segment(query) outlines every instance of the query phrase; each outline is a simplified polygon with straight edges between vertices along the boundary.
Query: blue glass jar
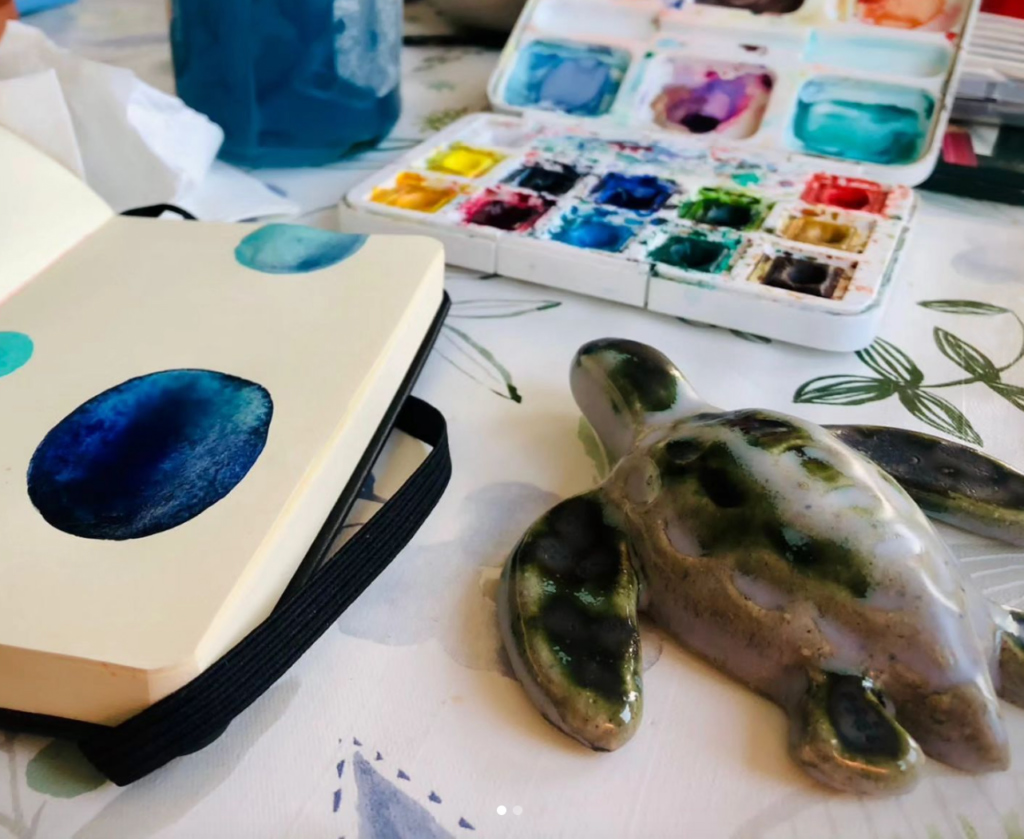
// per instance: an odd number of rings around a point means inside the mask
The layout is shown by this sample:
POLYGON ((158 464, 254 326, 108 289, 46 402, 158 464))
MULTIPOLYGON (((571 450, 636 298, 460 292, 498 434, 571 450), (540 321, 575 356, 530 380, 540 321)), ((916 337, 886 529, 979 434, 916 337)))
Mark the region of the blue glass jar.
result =
POLYGON ((402 34, 402 0, 172 0, 171 38, 178 95, 190 106, 208 116, 225 130, 225 142, 220 156, 230 162, 252 167, 321 165, 378 142, 392 129, 400 111, 399 77, 402 34))

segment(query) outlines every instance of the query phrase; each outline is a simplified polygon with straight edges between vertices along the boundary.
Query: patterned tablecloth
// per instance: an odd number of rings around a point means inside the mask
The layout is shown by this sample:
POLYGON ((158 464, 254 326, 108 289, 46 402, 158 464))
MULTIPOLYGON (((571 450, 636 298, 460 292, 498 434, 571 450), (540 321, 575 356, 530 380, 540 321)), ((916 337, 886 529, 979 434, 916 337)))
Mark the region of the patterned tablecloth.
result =
MULTIPOLYGON (((644 340, 669 353, 708 400, 724 407, 764 406, 820 421, 894 424, 962 438, 1020 467, 1024 461, 1024 210, 926 194, 882 334, 872 349, 855 355, 826 354, 679 321, 522 283, 450 271, 448 285, 455 307, 416 392, 445 410, 450 421, 455 476, 441 505, 411 546, 287 676, 208 749, 123 790, 101 782, 69 744, 0 733, 0 836, 91 839, 321 837, 325 839, 429 839, 433 837, 765 837, 908 839, 1021 839, 1024 835, 1024 710, 1005 708, 1016 764, 1007 773, 969 777, 930 761, 919 787, 906 797, 870 802, 830 794, 810 783, 786 758, 786 723, 780 711, 683 652, 651 628, 644 629, 647 704, 642 730, 627 748, 613 754, 592 754, 541 721, 502 660, 495 622, 494 589, 499 567, 520 533, 548 506, 595 483, 606 468, 569 395, 566 372, 573 352, 584 341, 609 334, 644 340)), ((347 184, 453 118, 486 105, 485 83, 496 54, 473 49, 406 49, 404 115, 393 136, 378 150, 328 170, 260 173, 309 211, 333 205, 347 184)), ((89 56, 129 67, 165 90, 171 86, 163 0, 84 0, 31 19, 59 42, 89 56)), ((1024 601, 1024 560, 1017 551, 948 530, 954 549, 990 595, 1008 603, 1024 601)), ((419 455, 414 444, 398 439, 352 522, 364 520, 419 455)), ((409 8, 414 24, 428 13, 419 5, 409 8)))

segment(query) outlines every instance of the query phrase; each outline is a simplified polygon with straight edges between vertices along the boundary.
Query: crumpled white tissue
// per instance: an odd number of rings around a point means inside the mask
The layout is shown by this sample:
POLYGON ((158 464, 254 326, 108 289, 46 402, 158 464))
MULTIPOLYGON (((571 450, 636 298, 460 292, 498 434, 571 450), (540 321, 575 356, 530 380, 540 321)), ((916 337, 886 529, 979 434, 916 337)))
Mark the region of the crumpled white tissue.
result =
POLYGON ((254 178, 215 159, 224 137, 220 127, 182 102, 142 82, 131 71, 82 58, 56 46, 38 29, 12 20, 0 40, 0 124, 37 146, 84 179, 116 212, 163 203, 175 204, 209 220, 233 221, 295 212, 295 205, 281 198, 254 178))
POLYGON ((53 69, 0 82, 0 124, 24 139, 30 140, 42 151, 59 162, 79 177, 85 179, 84 167, 68 109, 55 71, 53 69))

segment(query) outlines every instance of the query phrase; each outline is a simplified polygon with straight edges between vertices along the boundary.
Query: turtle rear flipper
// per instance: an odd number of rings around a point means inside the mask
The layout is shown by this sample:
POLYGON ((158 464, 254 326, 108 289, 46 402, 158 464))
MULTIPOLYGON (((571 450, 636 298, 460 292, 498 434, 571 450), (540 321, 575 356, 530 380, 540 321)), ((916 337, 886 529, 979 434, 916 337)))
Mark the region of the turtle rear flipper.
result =
POLYGON ((915 785, 922 758, 920 747, 895 720, 881 697, 866 680, 858 676, 823 672, 812 676, 808 689, 791 715, 790 750, 795 760, 814 778, 835 789, 858 794, 888 794, 905 792, 915 785))
POLYGON ((922 433, 902 429, 871 426, 842 425, 825 427, 844 443, 869 458, 897 481, 929 516, 973 533, 1024 546, 1024 474, 1002 462, 964 445, 922 433))
POLYGON ((999 677, 997 681, 998 691, 1001 697, 1018 706, 1024 707, 1024 610, 1007 609, 1014 624, 1006 628, 1002 633, 999 660, 999 677))
POLYGON ((514 670, 530 698, 550 722, 584 744, 599 750, 613 750, 627 742, 638 727, 642 711, 641 680, 642 659, 637 614, 639 583, 625 535, 612 522, 598 491, 563 500, 534 524, 515 549, 504 569, 498 600, 499 619, 503 640, 514 670))

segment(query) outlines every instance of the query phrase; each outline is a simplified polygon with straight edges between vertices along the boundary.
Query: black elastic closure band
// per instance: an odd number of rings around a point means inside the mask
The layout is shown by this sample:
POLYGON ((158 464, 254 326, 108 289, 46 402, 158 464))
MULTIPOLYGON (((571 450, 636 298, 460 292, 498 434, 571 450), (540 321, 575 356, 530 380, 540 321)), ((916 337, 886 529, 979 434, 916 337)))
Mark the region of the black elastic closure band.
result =
POLYGON ((145 207, 135 208, 121 212, 121 215, 131 217, 158 218, 167 212, 173 213, 178 215, 185 220, 197 220, 195 215, 179 207, 169 204, 158 204, 145 207))
POLYGON ((184 687, 116 727, 92 730, 79 744, 86 758, 115 784, 123 786, 140 779, 178 757, 197 751, 216 739, 234 719, 271 687, 339 617, 405 546, 435 507, 450 479, 451 465, 444 417, 430 405, 410 395, 398 415, 395 427, 434 447, 422 464, 378 512, 299 589, 277 606, 273 613, 223 657, 184 687))

